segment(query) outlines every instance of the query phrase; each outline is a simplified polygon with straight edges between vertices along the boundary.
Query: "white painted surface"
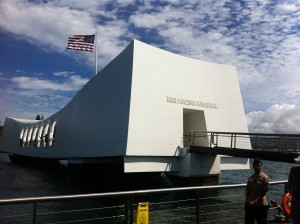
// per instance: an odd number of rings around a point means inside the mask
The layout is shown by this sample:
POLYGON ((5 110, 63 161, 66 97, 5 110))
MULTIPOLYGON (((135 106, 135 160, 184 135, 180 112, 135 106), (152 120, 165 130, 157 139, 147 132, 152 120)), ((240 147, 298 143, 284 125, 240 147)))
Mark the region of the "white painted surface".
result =
POLYGON ((171 165, 173 171, 177 169, 178 175, 187 176, 195 176, 219 173, 221 169, 240 169, 249 168, 249 164, 247 159, 236 158, 220 160, 219 156, 213 158, 197 155, 188 155, 183 158, 177 157, 179 149, 183 147, 183 133, 195 128, 199 130, 233 132, 248 132, 240 89, 235 67, 201 61, 181 56, 150 46, 135 40, 96 76, 91 79, 78 93, 67 106, 47 119, 40 121, 31 121, 10 118, 6 118, 3 138, 0 145, 1 150, 17 154, 37 157, 67 159, 77 159, 120 156, 124 157, 124 164, 125 172, 136 172, 169 171, 171 165), (31 147, 20 147, 19 139, 23 130, 23 138, 38 127, 39 144, 37 148, 31 147), (45 133, 55 137, 49 143, 47 147, 42 138, 45 133), (193 115, 183 116, 189 112, 195 112, 193 125, 193 115), (55 133, 51 130, 51 125, 55 120, 55 133), (209 103, 213 108, 205 107, 209 103))

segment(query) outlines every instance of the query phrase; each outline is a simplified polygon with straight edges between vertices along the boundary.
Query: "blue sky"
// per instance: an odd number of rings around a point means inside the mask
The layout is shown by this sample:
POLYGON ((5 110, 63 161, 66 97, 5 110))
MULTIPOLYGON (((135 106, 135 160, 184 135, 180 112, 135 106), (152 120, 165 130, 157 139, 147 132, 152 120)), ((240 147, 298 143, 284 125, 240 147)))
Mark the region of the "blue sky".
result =
POLYGON ((68 36, 75 34, 89 34, 98 33, 98 69, 100 70, 126 47, 134 38, 151 45, 185 56, 211 62, 236 66, 250 131, 263 132, 300 133, 300 1, 267 0, 239 1, 228 0, 200 1, 191 0, 149 1, 118 0, 114 1, 74 0, 0 0, 0 125, 4 124, 5 117, 35 118, 36 114, 43 114, 46 118, 64 107, 94 74, 94 53, 66 50, 68 36))

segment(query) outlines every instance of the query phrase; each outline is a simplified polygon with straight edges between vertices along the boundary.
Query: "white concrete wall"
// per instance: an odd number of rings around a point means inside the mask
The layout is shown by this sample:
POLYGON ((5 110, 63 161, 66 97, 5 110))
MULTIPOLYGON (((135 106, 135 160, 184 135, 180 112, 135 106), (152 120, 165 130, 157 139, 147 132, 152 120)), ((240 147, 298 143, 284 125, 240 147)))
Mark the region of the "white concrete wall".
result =
POLYGON ((69 105, 68 105, 58 114, 63 118, 56 123, 60 131, 58 132, 57 141, 62 140, 61 142, 57 142, 57 145, 64 144, 63 148, 67 151, 68 156, 75 155, 81 157, 108 156, 125 155, 126 151, 130 101, 133 49, 131 45, 110 63, 96 76, 86 84, 69 105))
MULTIPOLYGON (((184 108, 204 111, 206 123, 206 127, 208 131, 229 131, 248 132, 240 90, 235 67, 205 62, 181 56, 150 46, 138 41, 134 41, 134 53, 133 76, 131 98, 129 131, 128 134, 128 145, 126 155, 137 155, 146 156, 157 155, 172 156, 176 154, 176 150, 178 146, 182 146, 183 124, 183 110, 184 108), (178 98, 183 99, 214 104, 217 104, 217 109, 178 103, 178 98), (167 102, 167 97, 175 98, 171 102, 167 102)), ((248 159, 239 159, 243 165, 248 159)), ((230 168, 227 163, 226 168, 230 168)))
POLYGON ((13 134, 5 133, 1 148, 5 151, 11 152, 23 155, 28 155, 36 157, 53 158, 72 158, 91 157, 114 156, 122 156, 126 153, 130 98, 132 73, 133 45, 131 44, 117 57, 104 68, 99 74, 92 78, 64 108, 52 116, 42 121, 28 121, 19 123, 9 119, 6 122, 6 126, 5 131, 13 134), (55 142, 54 146, 45 148, 19 147, 19 136, 22 126, 26 128, 32 128, 30 122, 44 125, 54 120, 56 124, 55 142))
POLYGON ((183 113, 189 109, 202 111, 204 119, 193 124, 189 121, 188 126, 193 129, 199 127, 199 130, 215 131, 248 132, 238 80, 235 67, 201 61, 181 56, 150 46, 138 41, 133 41, 126 49, 85 85, 66 107, 49 118, 42 121, 19 122, 7 119, 6 125, 10 127, 5 129, 4 142, 1 149, 18 154, 50 158, 84 158, 97 157, 124 156, 124 168, 126 172, 151 171, 173 171, 177 169, 179 175, 186 176, 193 176, 218 173, 220 169, 241 168, 249 168, 248 159, 222 159, 218 156, 210 159, 199 155, 188 155, 184 158, 180 157, 179 152, 183 145, 183 113), (22 128, 28 129, 27 133, 34 131, 37 125, 46 127, 49 123, 49 131, 52 122, 56 122, 55 135, 55 143, 50 147, 38 149, 29 147, 20 148, 18 139, 22 128), (207 163, 212 165, 208 168, 207 163))

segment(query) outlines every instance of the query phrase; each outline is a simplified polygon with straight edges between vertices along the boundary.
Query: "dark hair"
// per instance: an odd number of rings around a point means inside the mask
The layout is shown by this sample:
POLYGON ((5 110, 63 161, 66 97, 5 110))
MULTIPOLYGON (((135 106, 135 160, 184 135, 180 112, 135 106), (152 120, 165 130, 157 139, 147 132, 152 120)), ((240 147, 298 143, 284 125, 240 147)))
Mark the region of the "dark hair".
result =
POLYGON ((256 157, 253 162, 253 164, 260 164, 258 163, 262 164, 262 160, 261 162, 260 158, 256 157))

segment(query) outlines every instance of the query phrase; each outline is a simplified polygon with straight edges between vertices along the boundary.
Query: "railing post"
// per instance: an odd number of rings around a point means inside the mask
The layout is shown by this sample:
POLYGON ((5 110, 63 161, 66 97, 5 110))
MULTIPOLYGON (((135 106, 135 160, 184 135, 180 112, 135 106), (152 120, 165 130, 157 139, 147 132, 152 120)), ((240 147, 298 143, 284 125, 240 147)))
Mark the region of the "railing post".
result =
POLYGON ((234 148, 236 149, 237 136, 235 132, 234 137, 234 148))
POLYGON ((129 196, 128 194, 126 198, 125 213, 125 218, 124 223, 127 224, 129 223, 132 224, 134 223, 133 218, 134 220, 133 213, 133 195, 129 194, 129 196), (129 216, 128 214, 129 212, 129 216))
POLYGON ((284 142, 284 138, 282 136, 278 139, 280 139, 279 142, 279 143, 278 151, 284 151, 284 146, 285 148, 284 144, 285 146, 284 142))
POLYGON ((255 139, 255 150, 259 149, 258 148, 258 136, 256 134, 255 139))
POLYGON ((37 203, 35 200, 33 207, 33 214, 32 223, 35 224, 36 224, 37 209, 37 203))
POLYGON ((134 222, 134 216, 133 211, 134 213, 133 204, 133 198, 134 196, 133 195, 129 195, 129 201, 130 205, 129 203, 130 207, 130 224, 133 224, 134 222))
POLYGON ((195 132, 193 132, 193 145, 195 145, 195 132))
POLYGON ((199 191, 196 191, 196 224, 200 224, 200 204, 199 195, 199 191))
POLYGON ((131 196, 127 195, 126 198, 125 209, 124 214, 125 212, 124 216, 125 220, 124 221, 125 224, 128 224, 128 219, 129 205, 129 197, 131 196))

